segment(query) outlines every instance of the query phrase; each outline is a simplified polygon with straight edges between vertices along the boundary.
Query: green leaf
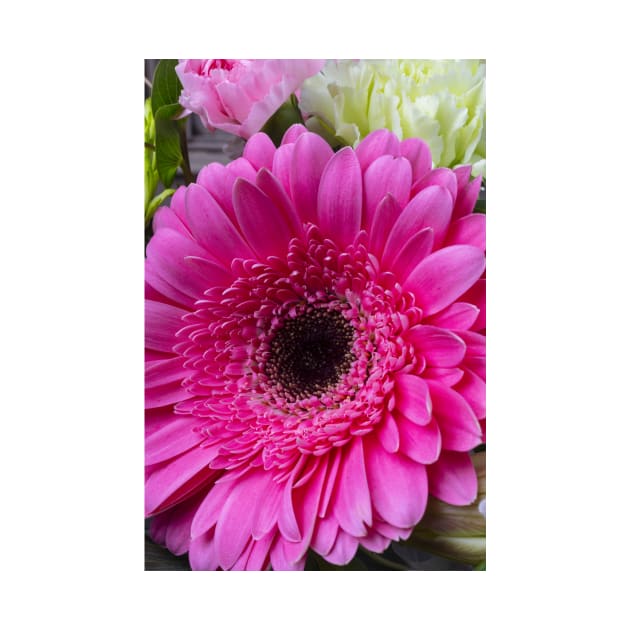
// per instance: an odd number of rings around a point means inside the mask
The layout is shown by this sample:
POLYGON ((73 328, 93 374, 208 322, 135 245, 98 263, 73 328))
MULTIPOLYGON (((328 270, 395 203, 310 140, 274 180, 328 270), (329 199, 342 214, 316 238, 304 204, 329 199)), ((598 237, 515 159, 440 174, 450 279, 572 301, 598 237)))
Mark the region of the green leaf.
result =
POLYGON ((484 571, 486 571, 486 562, 485 560, 476 565, 473 570, 484 571))
POLYGON ((156 166, 160 179, 165 187, 171 187, 175 174, 183 159, 180 141, 180 129, 185 122, 171 119, 182 108, 177 104, 171 104, 160 107, 155 113, 156 153, 156 166))
POLYGON ((172 183, 177 170, 182 161, 182 157, 178 126, 173 121, 167 120, 156 119, 156 166, 161 181, 166 187, 170 187, 172 183))
POLYGON ((164 59, 159 61, 155 71, 153 79, 151 99, 152 99, 152 109, 155 116, 158 110, 163 106, 177 104, 182 90, 182 85, 175 71, 175 67, 179 61, 170 59, 164 59))
POLYGON ((150 222, 157 208, 162 205, 166 199, 175 193, 175 190, 170 188, 163 191, 152 199, 148 205, 145 214, 145 225, 150 222))

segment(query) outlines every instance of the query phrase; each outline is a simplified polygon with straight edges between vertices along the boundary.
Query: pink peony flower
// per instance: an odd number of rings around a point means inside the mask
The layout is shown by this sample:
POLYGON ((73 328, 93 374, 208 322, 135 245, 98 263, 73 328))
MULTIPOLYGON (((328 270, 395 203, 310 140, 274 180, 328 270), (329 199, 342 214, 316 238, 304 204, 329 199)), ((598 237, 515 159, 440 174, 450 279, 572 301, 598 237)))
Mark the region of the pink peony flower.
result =
POLYGON ((470 181, 470 167, 432 169, 429 149, 419 138, 400 141, 387 130, 373 132, 356 147, 334 152, 320 137, 295 124, 288 130, 278 150, 262 132, 249 139, 242 157, 225 166, 213 163, 201 170, 196 183, 178 189, 169 207, 158 210, 146 260, 146 515, 153 516, 150 535, 176 555, 188 552, 193 570, 302 570, 309 547, 337 566, 350 562, 359 546, 380 553, 394 540, 406 539, 423 515, 429 494, 453 505, 469 505, 477 496, 477 477, 468 452, 483 441, 480 420, 485 417, 485 352, 484 319, 485 215, 472 213, 481 178, 470 181))
POLYGON ((187 111, 197 113, 206 127, 211 130, 216 128, 246 138, 257 132, 278 109, 301 85, 305 79, 317 73, 324 66, 324 60, 253 60, 204 59, 200 60, 181 60, 175 69, 183 87, 179 102, 187 111))

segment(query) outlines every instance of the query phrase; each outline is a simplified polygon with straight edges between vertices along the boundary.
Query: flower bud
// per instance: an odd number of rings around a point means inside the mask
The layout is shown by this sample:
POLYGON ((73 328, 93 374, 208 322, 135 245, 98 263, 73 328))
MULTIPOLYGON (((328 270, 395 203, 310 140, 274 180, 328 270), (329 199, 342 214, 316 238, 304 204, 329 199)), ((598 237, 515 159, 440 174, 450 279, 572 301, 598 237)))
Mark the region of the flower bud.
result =
POLYGON ((486 528, 485 509, 485 452, 472 454, 472 458, 478 478, 478 494, 476 500, 469 506, 453 506, 434 498, 429 499, 425 515, 407 540, 402 543, 452 560, 475 565, 485 561, 485 532, 486 528))

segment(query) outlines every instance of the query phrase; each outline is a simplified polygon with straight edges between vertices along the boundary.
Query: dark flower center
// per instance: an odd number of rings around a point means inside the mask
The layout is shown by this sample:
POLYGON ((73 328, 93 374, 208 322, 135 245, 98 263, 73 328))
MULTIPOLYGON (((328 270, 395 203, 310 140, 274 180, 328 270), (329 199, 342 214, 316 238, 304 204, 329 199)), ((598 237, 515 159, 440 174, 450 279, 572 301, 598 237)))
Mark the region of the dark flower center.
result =
POLYGON ((321 395, 338 383, 341 378, 349 369, 355 357, 352 351, 354 332, 352 325, 337 311, 319 308, 307 312, 291 319, 287 319, 282 327, 277 330, 270 344, 270 355, 266 363, 265 370, 267 376, 291 398, 299 399, 321 395))

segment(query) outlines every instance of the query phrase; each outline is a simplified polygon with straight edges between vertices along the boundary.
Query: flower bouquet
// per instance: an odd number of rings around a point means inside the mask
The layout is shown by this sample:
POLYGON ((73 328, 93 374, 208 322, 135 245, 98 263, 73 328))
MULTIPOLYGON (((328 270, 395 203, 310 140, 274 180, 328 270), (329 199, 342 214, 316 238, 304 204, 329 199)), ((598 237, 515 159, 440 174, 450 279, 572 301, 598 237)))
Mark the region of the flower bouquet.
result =
POLYGON ((429 570, 485 568, 485 65, 484 61, 236 60, 211 59, 150 62, 145 109, 146 364, 145 379, 147 569, 238 570, 429 570), (191 159, 191 147, 201 139, 197 162, 191 159))

